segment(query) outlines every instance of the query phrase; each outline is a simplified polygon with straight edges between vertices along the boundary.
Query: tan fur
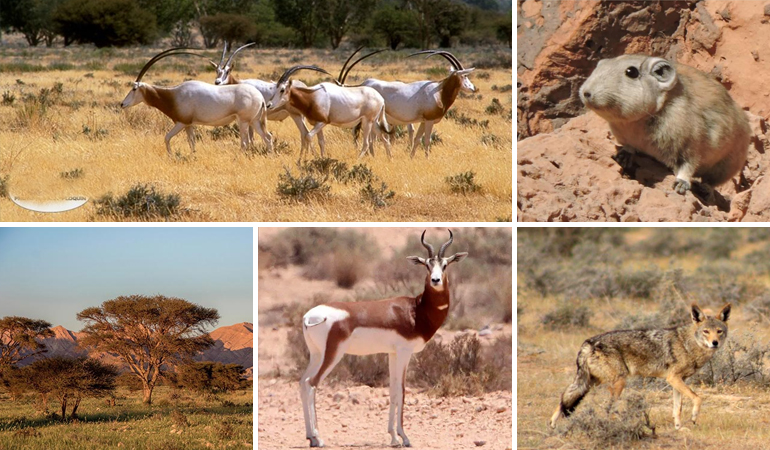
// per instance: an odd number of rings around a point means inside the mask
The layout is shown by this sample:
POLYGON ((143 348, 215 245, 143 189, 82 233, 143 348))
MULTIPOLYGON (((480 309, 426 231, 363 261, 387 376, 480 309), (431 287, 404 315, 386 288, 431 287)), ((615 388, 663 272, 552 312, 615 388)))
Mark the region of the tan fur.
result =
POLYGON ((582 345, 577 358, 577 373, 574 381, 563 393, 559 405, 550 419, 552 428, 560 417, 570 415, 583 398, 593 386, 609 383, 613 400, 619 397, 625 385, 625 379, 629 376, 656 377, 665 379, 674 388, 674 410, 675 428, 680 429, 681 394, 693 401, 692 420, 695 424, 702 400, 683 382, 711 359, 716 351, 723 346, 727 335, 727 324, 731 308, 728 302, 716 316, 708 317, 693 303, 691 312, 692 324, 674 328, 645 330, 624 330, 608 332, 588 339, 582 345))
POLYGON ((640 151, 653 157, 673 170, 678 180, 677 192, 683 193, 690 188, 691 176, 700 177, 704 183, 715 186, 727 182, 743 168, 746 160, 750 137, 750 129, 745 114, 719 82, 691 67, 644 55, 625 55, 617 58, 602 60, 580 89, 580 96, 586 106, 607 120, 616 139, 628 152, 640 151), (662 61, 672 70, 667 73, 654 73, 662 61), (632 67, 638 71, 638 77, 630 77, 627 72, 632 67), (672 81, 665 80, 668 75, 672 81))

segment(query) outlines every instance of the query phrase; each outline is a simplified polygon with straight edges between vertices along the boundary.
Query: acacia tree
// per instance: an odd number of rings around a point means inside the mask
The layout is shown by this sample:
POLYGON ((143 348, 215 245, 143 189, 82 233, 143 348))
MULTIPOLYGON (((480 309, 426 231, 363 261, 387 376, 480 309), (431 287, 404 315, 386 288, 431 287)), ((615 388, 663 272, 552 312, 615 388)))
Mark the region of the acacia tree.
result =
POLYGON ((77 410, 83 397, 98 397, 114 391, 117 371, 113 366, 103 363, 96 359, 83 357, 79 358, 54 357, 40 360, 22 369, 23 374, 28 388, 41 395, 43 409, 47 412, 48 398, 52 395, 59 401, 61 408, 61 420, 65 419, 68 406, 72 406, 70 418, 77 418, 77 410))
POLYGON ((166 370, 166 366, 189 361, 192 356, 213 345, 213 341, 205 330, 207 326, 215 325, 219 318, 218 310, 211 308, 205 308, 179 298, 171 298, 159 295, 153 297, 134 295, 120 297, 105 302, 99 307, 88 308, 77 314, 77 318, 85 323, 83 344, 98 350, 117 354, 126 362, 131 371, 141 380, 143 388, 143 402, 150 405, 153 390, 162 372, 166 370))
POLYGON ((43 353, 47 351, 45 345, 37 340, 42 338, 51 337, 55 334, 50 330, 51 324, 42 320, 36 320, 23 317, 13 316, 6 316, 0 320, 0 366, 10 366, 28 357, 43 353))

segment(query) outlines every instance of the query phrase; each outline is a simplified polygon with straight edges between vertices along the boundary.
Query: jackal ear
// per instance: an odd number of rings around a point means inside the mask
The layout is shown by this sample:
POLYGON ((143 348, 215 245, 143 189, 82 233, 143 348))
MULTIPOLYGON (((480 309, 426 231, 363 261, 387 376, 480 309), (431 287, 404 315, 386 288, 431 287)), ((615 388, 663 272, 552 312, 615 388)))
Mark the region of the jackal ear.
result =
POLYGON ((416 265, 427 265, 427 261, 424 258, 416 256, 408 256, 407 259, 416 265))
POLYGON ((716 318, 724 322, 726 322, 729 318, 731 310, 731 304, 727 303, 717 315, 716 318))
POLYGON ((691 306, 691 313, 692 319, 695 323, 699 323, 705 320, 706 316, 703 312, 698 306, 697 304, 693 303, 691 306))

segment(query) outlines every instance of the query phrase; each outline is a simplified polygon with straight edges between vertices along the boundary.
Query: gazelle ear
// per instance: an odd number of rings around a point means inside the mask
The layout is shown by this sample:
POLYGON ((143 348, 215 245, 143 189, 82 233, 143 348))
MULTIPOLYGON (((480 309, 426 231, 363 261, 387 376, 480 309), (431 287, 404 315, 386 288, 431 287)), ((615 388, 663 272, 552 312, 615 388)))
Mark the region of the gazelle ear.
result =
POLYGON ((424 258, 416 256, 411 256, 407 257, 407 259, 416 265, 427 265, 427 261, 424 258))
POLYGON ((726 322, 729 318, 731 310, 731 304, 727 303, 717 315, 716 318, 724 322, 726 322))
POLYGON ((459 252, 447 258, 446 257, 447 263, 447 265, 454 262, 459 262, 465 258, 468 254, 467 252, 459 252))
POLYGON ((211 60, 209 60, 209 62, 215 69, 219 67, 218 64, 211 60))
POLYGON ((698 323, 702 322, 706 319, 706 315, 703 312, 698 306, 697 304, 693 303, 691 306, 691 315, 693 322, 698 323))
POLYGON ((475 68, 467 68, 469 69, 464 69, 456 71, 457 74, 461 76, 470 74, 475 68))

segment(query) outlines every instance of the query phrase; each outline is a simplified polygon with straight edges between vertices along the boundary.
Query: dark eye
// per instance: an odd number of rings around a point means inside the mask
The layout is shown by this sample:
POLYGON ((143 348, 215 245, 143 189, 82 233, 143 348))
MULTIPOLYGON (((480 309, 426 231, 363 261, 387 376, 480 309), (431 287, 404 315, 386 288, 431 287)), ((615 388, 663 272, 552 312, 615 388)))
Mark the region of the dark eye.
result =
POLYGON ((637 68, 632 66, 626 69, 625 74, 628 77, 634 79, 638 78, 639 74, 639 72, 637 68))
POLYGON ((724 332, 721 330, 717 330, 718 335, 719 334, 722 334, 724 332))

